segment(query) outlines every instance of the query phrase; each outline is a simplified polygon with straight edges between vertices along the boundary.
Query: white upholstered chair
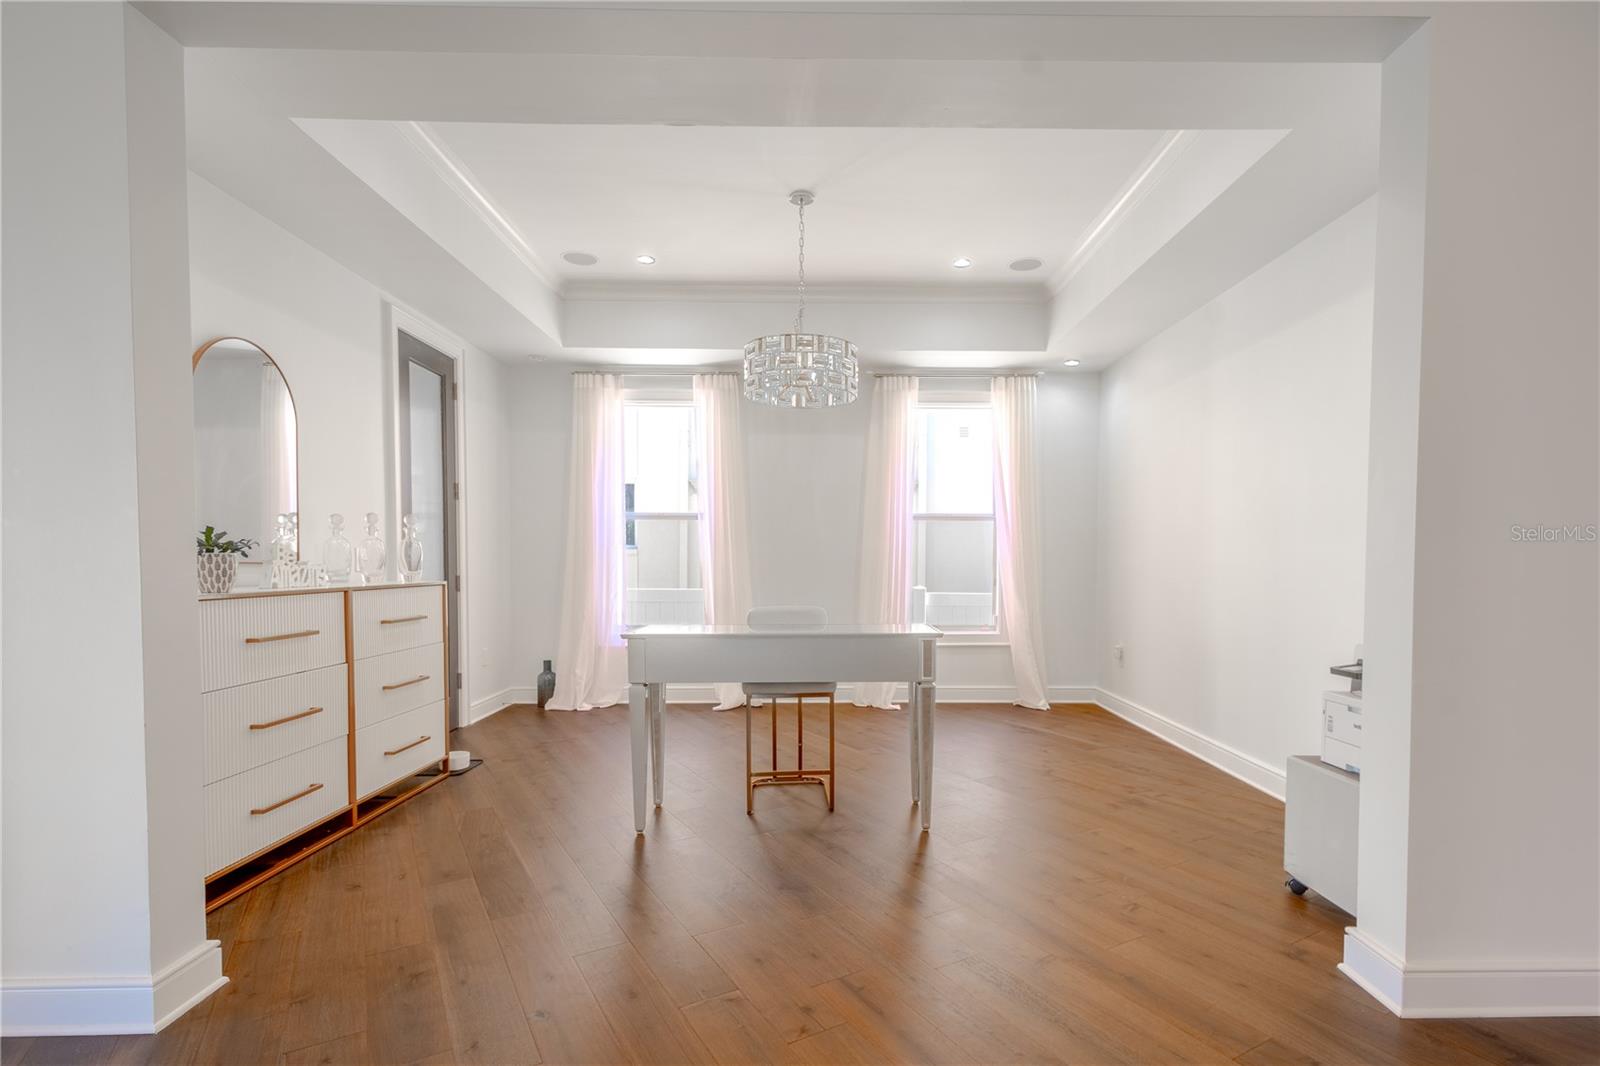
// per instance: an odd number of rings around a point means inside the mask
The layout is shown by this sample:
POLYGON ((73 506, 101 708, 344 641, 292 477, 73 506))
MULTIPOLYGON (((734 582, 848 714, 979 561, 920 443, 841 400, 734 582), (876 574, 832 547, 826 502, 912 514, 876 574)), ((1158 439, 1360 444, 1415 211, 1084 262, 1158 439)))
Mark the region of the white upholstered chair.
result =
MULTIPOLYGON (((747 814, 753 814, 754 788, 765 785, 818 784, 823 787, 829 812, 834 809, 835 779, 834 735, 836 683, 819 681, 744 683, 746 739, 747 814), (804 704, 805 699, 826 699, 828 703, 828 763, 826 769, 805 767, 803 752, 804 704), (751 726, 752 702, 757 699, 768 700, 771 717, 771 770, 757 771, 752 769, 751 726), (797 711, 797 750, 794 770, 778 770, 777 754, 778 712, 779 700, 795 699, 797 711)), ((773 606, 752 608, 747 614, 747 624, 753 628, 794 629, 828 624, 826 609, 814 606, 773 606)))

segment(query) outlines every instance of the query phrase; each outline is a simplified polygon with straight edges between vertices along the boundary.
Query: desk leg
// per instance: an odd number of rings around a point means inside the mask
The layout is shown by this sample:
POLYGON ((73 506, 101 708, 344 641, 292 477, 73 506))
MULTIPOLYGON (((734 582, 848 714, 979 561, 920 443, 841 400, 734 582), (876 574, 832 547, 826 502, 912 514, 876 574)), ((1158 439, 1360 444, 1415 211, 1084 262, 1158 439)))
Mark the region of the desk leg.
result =
POLYGON ((634 818, 636 833, 642 834, 645 829, 647 784, 649 756, 649 727, 647 711, 647 694, 645 685, 635 683, 629 685, 629 707, 631 742, 632 776, 634 818))
POLYGON ((660 807, 663 803, 665 774, 664 703, 664 686, 658 683, 647 686, 647 700, 650 722, 654 772, 653 787, 653 799, 655 807, 660 807))
POLYGON ((919 714, 918 737, 920 752, 920 806, 922 827, 925 831, 930 828, 933 787, 934 728, 934 711, 936 700, 936 689, 933 682, 928 681, 919 685, 918 710, 919 714))
POLYGON ((914 678, 908 684, 907 714, 910 758, 911 798, 914 805, 919 802, 920 796, 921 765, 919 720, 920 720, 918 683, 914 678))

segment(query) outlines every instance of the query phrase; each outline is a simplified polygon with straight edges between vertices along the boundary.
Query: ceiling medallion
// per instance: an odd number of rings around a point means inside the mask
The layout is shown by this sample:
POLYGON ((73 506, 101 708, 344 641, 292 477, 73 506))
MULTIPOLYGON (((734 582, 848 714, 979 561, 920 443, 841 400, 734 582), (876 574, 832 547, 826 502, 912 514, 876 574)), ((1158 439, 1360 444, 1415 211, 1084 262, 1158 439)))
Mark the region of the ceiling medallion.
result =
POLYGON ((798 189, 787 198, 798 210, 798 308, 792 332, 757 337, 745 345, 743 363, 744 397, 765 406, 798 408, 840 406, 854 402, 859 392, 859 368, 856 345, 840 337, 804 332, 805 294, 805 208, 815 201, 812 192, 798 189))

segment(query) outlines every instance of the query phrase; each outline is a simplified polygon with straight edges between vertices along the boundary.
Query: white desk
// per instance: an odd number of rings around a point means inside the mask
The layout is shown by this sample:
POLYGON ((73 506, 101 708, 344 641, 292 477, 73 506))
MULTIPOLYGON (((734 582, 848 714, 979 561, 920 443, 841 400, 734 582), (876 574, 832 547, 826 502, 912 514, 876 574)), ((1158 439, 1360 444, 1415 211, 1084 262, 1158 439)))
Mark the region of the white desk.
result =
POLYGON ((645 625, 623 632, 627 645, 635 828, 645 832, 647 767, 654 765, 654 805, 662 805, 664 782, 663 686, 668 683, 780 682, 907 682, 910 694, 910 766, 913 803, 919 803, 923 829, 930 825, 937 642, 943 633, 928 625, 838 625, 779 627, 645 625))

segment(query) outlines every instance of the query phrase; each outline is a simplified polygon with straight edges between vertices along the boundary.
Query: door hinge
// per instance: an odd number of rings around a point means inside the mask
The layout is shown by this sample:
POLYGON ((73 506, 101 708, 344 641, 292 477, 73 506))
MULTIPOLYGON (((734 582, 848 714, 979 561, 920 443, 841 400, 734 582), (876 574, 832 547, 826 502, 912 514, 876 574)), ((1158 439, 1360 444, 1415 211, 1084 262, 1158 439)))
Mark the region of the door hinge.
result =
POLYGON ((455 674, 455 686, 457 689, 461 688, 463 683, 462 678, 462 673, 458 671, 455 674))
POLYGON ((462 579, 460 575, 456 575, 453 580, 454 582, 454 590, 459 593, 462 589, 462 579))
POLYGON ((460 488, 458 480, 457 482, 453 482, 452 489, 453 487, 453 496, 454 500, 459 501, 460 499, 460 488))
POLYGON ((451 396, 453 402, 459 399, 459 394, 457 382, 451 381, 451 396))

